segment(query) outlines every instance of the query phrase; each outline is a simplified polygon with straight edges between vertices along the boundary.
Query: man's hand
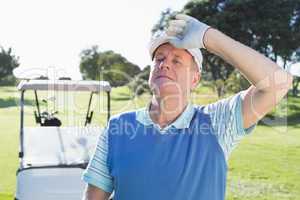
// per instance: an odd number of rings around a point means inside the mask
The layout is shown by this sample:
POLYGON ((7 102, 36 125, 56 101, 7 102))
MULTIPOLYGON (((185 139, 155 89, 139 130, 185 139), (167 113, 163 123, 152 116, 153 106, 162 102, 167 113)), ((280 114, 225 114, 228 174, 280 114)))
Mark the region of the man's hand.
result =
POLYGON ((169 26, 166 31, 167 35, 174 37, 170 42, 172 44, 176 47, 179 48, 193 49, 194 48, 205 48, 203 41, 203 40, 205 33, 209 27, 209 26, 201 22, 194 18, 187 15, 182 14, 178 14, 177 16, 176 14, 175 20, 171 20, 169 23, 169 26))

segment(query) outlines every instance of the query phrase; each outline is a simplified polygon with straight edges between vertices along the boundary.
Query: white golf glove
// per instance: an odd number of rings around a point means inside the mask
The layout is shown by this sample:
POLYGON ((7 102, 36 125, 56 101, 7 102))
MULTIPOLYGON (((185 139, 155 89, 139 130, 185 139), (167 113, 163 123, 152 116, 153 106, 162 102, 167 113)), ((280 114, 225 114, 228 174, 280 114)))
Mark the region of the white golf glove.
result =
POLYGON ((170 21, 168 27, 166 31, 167 35, 171 36, 174 38, 169 42, 172 44, 176 47, 179 48, 191 49, 196 48, 205 48, 203 41, 203 40, 205 33, 209 27, 209 26, 205 24, 190 16, 182 14, 177 14, 179 15, 176 15, 175 19, 170 21))

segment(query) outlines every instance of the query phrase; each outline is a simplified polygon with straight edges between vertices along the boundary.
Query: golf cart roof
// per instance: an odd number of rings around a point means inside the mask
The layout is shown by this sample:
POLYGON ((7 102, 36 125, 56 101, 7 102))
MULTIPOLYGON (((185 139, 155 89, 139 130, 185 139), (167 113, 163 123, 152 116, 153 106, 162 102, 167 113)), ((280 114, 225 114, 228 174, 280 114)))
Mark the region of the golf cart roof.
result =
POLYGON ((78 81, 72 80, 22 80, 17 87, 19 91, 30 90, 42 90, 46 91, 46 90, 67 91, 84 91, 97 92, 104 91, 108 92, 111 91, 111 87, 108 81, 86 81, 82 80, 78 81))

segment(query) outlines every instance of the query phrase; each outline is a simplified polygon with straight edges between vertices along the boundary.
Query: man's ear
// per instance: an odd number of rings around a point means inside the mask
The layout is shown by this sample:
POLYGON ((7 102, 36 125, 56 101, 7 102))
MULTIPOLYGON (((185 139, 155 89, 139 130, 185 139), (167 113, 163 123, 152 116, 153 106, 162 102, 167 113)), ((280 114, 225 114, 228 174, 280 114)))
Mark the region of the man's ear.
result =
POLYGON ((192 83, 191 88, 193 91, 197 86, 201 79, 201 73, 197 70, 194 74, 192 79, 192 83))

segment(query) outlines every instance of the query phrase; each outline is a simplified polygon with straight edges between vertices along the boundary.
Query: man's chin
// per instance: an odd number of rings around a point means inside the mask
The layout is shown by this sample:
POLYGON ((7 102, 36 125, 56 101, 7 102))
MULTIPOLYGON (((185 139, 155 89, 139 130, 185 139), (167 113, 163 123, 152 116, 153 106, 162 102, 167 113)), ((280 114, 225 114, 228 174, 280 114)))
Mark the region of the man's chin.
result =
POLYGON ((180 96, 181 94, 180 89, 177 87, 169 85, 157 85, 154 87, 152 87, 152 91, 155 96, 174 96, 176 95, 180 96))

